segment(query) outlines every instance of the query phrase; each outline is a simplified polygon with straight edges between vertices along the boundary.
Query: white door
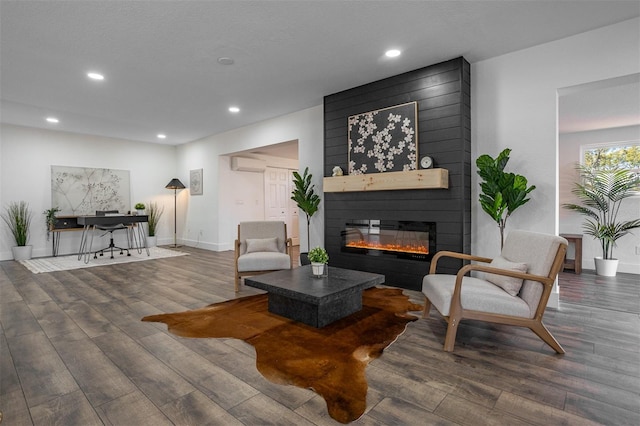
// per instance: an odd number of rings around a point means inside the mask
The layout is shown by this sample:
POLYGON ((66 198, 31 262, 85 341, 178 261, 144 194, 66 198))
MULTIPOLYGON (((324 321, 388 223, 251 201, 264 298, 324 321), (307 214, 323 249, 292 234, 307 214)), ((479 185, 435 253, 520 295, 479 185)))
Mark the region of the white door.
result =
POLYGON ((265 173, 265 216, 267 220, 280 220, 286 222, 288 236, 291 237, 294 245, 299 245, 298 213, 298 209, 295 203, 290 199, 293 186, 291 170, 285 169, 267 167, 265 173))

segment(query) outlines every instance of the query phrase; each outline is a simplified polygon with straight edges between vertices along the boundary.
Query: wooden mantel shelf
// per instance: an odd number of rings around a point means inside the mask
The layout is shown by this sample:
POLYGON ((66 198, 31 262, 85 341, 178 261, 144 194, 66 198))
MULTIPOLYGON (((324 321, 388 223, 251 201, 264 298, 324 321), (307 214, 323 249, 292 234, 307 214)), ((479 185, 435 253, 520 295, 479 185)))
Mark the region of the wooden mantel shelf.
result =
POLYGON ((448 189, 448 169, 436 168, 434 169, 424 169, 420 170, 365 174, 361 175, 349 175, 330 177, 325 177, 323 181, 323 188, 324 192, 346 192, 369 191, 392 190, 421 189, 448 189))

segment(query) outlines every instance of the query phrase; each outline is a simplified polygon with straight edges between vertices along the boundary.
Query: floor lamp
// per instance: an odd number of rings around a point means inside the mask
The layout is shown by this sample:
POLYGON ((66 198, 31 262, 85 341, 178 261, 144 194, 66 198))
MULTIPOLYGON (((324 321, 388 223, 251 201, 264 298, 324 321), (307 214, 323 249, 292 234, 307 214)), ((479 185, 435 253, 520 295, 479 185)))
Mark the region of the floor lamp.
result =
POLYGON ((177 178, 173 178, 166 186, 165 188, 174 190, 174 242, 173 247, 175 248, 179 247, 177 244, 177 190, 185 188, 184 184, 177 178))

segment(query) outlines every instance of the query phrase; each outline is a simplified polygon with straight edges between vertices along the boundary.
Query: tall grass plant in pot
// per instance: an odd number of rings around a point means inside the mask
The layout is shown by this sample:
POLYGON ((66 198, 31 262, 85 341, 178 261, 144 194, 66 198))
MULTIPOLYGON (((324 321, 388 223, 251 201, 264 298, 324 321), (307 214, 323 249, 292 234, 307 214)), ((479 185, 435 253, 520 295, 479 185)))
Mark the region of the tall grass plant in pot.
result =
POLYGON ((12 247, 13 256, 15 260, 23 260, 30 259, 32 255, 32 246, 28 244, 32 214, 28 204, 23 200, 18 202, 12 202, 6 207, 5 211, 1 216, 3 220, 7 225, 15 240, 16 246, 12 247))
POLYGON ((153 247, 157 245, 157 237, 156 233, 158 224, 162 215, 164 211, 164 206, 160 207, 157 203, 153 202, 149 204, 147 209, 148 217, 148 228, 147 247, 153 247))
POLYGON ((640 190, 640 175, 627 169, 618 169, 596 168, 580 165, 575 166, 579 176, 572 191, 573 195, 579 200, 579 204, 575 203, 565 203, 563 207, 577 212, 585 216, 583 227, 584 233, 591 236, 600 241, 602 252, 602 257, 595 257, 596 274, 606 276, 616 276, 618 260, 613 257, 613 251, 616 245, 616 241, 628 234, 634 229, 640 228, 640 218, 633 218, 629 220, 619 220, 618 216, 621 204, 625 199, 638 194, 640 190))

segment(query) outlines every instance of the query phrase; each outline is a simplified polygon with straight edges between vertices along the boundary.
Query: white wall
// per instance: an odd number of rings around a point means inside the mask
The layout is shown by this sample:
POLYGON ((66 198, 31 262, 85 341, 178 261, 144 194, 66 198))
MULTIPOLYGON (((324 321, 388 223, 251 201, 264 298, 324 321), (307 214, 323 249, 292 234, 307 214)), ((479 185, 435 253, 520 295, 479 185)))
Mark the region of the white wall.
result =
MULTIPOLYGON (((299 168, 309 166, 317 192, 322 193, 323 161, 323 106, 318 106, 290 114, 179 146, 178 151, 178 174, 181 179, 188 177, 189 169, 204 168, 204 196, 180 198, 178 233, 179 238, 184 244, 194 245, 194 230, 202 230, 202 239, 198 243, 201 247, 213 250, 231 250, 237 233, 237 223, 242 219, 261 217, 264 211, 263 189, 264 183, 260 174, 230 171, 228 155, 234 153, 293 140, 298 140, 299 168), (243 204, 236 204, 236 200, 242 200, 243 204)), ((323 202, 319 211, 312 220, 311 238, 319 242, 323 237, 324 224, 323 202)), ((301 226, 305 228, 300 230, 301 246, 306 244, 306 222, 301 221, 301 226)), ((274 166, 282 168, 282 164, 269 163, 274 166)))
MULTIPOLYGON (((625 127, 592 131, 560 134, 559 143, 559 192, 560 206, 564 203, 577 203, 576 199, 571 192, 577 179, 574 165, 580 161, 580 146, 588 144, 640 140, 640 126, 628 126, 625 127)), ((620 239, 614 251, 614 257, 619 259, 618 271, 630 273, 640 274, 640 255, 635 255, 635 247, 640 245, 640 230, 636 230, 631 234, 620 239)), ((561 208, 559 212, 559 229, 561 233, 583 234, 582 226, 585 217, 569 210, 561 208)), ((588 235, 583 235, 583 259, 582 266, 586 269, 595 269, 593 258, 602 254, 599 242, 588 235)), ((640 216, 640 196, 635 196, 624 201, 619 214, 619 220, 630 220, 640 216)), ((569 257, 574 257, 572 252, 569 257)))
MULTIPOLYGON (((159 243, 164 244, 172 241, 173 198, 169 191, 164 188, 171 178, 175 167, 175 147, 162 145, 31 128, 2 124, 0 128, 0 206, 4 209, 10 202, 23 200, 29 203, 33 216, 29 244, 33 245, 33 257, 52 255, 51 241, 46 241, 46 234, 44 210, 51 208, 51 186, 50 165, 120 169, 130 171, 131 193, 131 203, 155 201, 166 206, 158 231, 159 243)), ((4 222, 0 222, 0 260, 12 259, 11 247, 14 241, 4 222)), ((62 235, 59 254, 77 253, 81 232, 67 232, 62 235)))
MULTIPOLYGON (((553 42, 472 64, 472 159, 486 153, 495 156, 504 148, 513 148, 507 169, 523 175, 538 188, 531 193, 531 201, 516 211, 507 224, 507 231, 517 228, 542 232, 555 233, 559 231, 557 221, 559 206, 557 186, 558 170, 557 91, 561 88, 640 72, 640 19, 634 19, 553 42)), ((500 250, 497 226, 475 201, 472 205, 472 251, 490 257, 495 256, 500 250)), ((477 200, 479 191, 477 173, 472 177, 472 200, 477 200)))

